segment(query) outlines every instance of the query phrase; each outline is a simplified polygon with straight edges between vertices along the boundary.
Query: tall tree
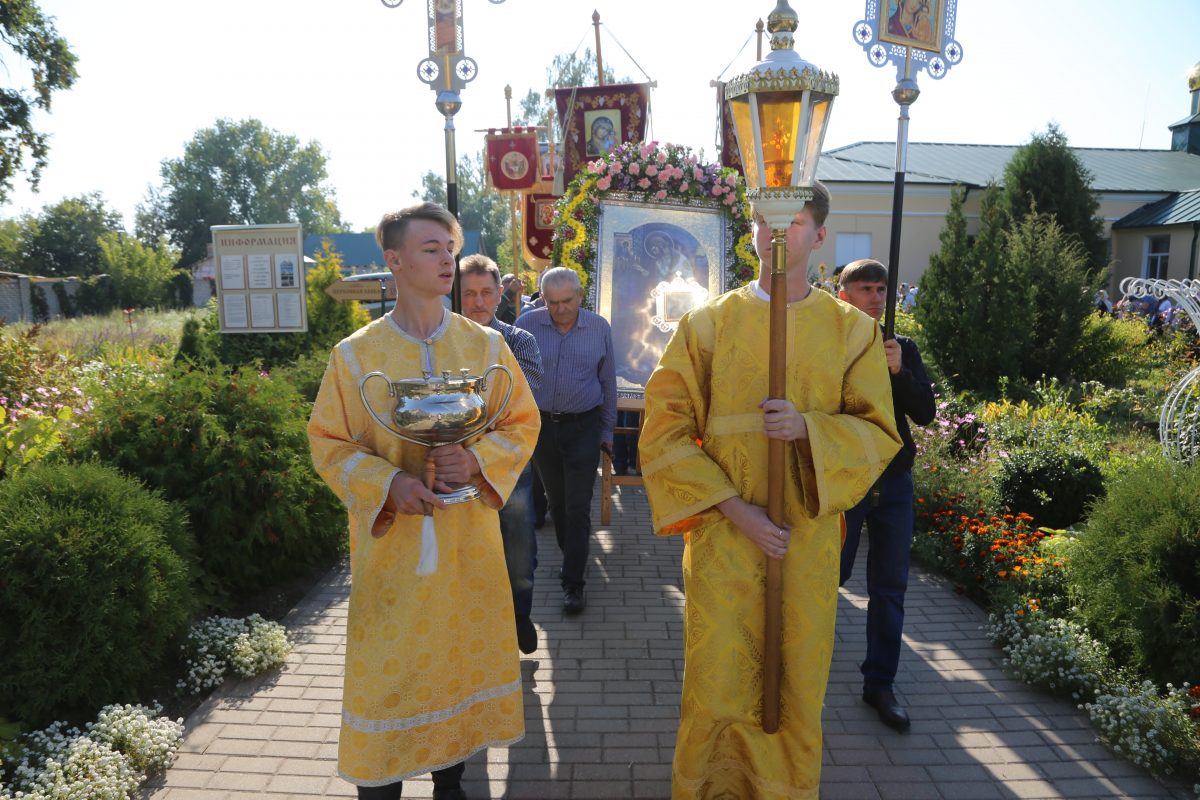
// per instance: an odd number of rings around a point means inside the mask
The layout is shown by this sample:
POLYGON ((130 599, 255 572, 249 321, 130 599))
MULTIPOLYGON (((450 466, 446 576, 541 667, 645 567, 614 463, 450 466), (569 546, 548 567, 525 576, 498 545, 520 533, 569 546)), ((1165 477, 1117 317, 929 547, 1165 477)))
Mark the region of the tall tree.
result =
POLYGON ((953 190, 939 251, 931 257, 929 268, 922 277, 916 315, 924 330, 926 345, 938 365, 957 390, 967 389, 990 393, 996 389, 1002 376, 1018 376, 1022 352, 1028 343, 1033 311, 1030 287, 1013 274, 1011 264, 1004 256, 1004 219, 999 188, 989 185, 981 202, 981 230, 973 241, 968 237, 963 205, 965 192, 960 187, 953 190))
POLYGON ((161 162, 162 188, 151 188, 144 203, 138 207, 138 238, 149 239, 164 231, 181 251, 181 264, 190 264, 204 257, 212 225, 299 222, 306 233, 335 233, 347 230, 335 201, 333 188, 327 185, 326 156, 317 142, 302 143, 295 137, 267 128, 258 120, 233 121, 221 119, 213 127, 199 130, 185 147, 182 157, 161 162))
POLYGON ((1067 137, 1055 124, 1049 124, 1044 134, 1035 134, 1028 143, 1020 147, 1006 166, 1004 174, 1003 205, 1012 225, 1018 224, 1031 212, 1049 215, 1056 219, 1066 235, 1076 239, 1083 248, 1093 272, 1099 272, 1107 263, 1107 247, 1103 239, 1103 223, 1098 216, 1099 204, 1090 187, 1093 177, 1069 146, 1067 137))
MULTIPOLYGON (((76 79, 76 56, 72 53, 66 40, 58 34, 51 17, 45 16, 35 0, 3 0, 0 4, 0 40, 31 68, 32 87, 0 88, 0 202, 5 201, 13 187, 13 176, 26 168, 26 154, 30 159, 29 179, 33 188, 37 187, 42 169, 47 165, 49 148, 47 135, 38 132, 34 126, 34 114, 36 110, 50 111, 52 93, 71 87, 76 79)), ((12 75, 0 53, 0 66, 4 66, 6 75, 12 75)))
POLYGON ((105 272, 98 239, 105 234, 121 232, 124 226, 120 214, 106 207, 102 197, 97 191, 46 206, 38 217, 27 218, 22 246, 22 272, 49 277, 78 276, 85 277, 105 272))
POLYGON ((100 237, 98 242, 105 268, 113 282, 120 306, 124 308, 144 308, 168 305, 170 285, 176 271, 177 253, 172 250, 164 237, 152 248, 134 238, 115 233, 109 233, 100 237))

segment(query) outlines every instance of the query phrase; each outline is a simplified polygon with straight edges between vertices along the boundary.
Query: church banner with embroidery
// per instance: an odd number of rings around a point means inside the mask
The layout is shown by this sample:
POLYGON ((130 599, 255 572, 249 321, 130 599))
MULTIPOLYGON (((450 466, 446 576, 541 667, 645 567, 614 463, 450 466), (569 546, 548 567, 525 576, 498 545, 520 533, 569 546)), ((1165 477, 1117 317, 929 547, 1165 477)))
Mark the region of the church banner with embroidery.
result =
POLYGON ((495 189, 501 191, 524 191, 530 189, 539 180, 539 146, 536 131, 531 128, 514 127, 497 130, 490 128, 485 138, 489 184, 495 189))
POLYGON ((523 239, 525 260, 540 270, 548 266, 553 249, 553 235, 556 224, 554 213, 558 197, 551 193, 540 194, 531 192, 526 194, 523 217, 524 235, 523 239))
POLYGON ((574 176, 587 162, 607 153, 619 144, 644 141, 650 102, 650 83, 641 83, 555 89, 555 99, 563 137, 563 186, 568 185, 574 176))
POLYGON ((718 110, 718 144, 720 155, 720 161, 722 166, 735 169, 739 174, 744 175, 744 171, 735 132, 733 125, 733 118, 725 98, 725 82, 718 82, 716 87, 718 110))

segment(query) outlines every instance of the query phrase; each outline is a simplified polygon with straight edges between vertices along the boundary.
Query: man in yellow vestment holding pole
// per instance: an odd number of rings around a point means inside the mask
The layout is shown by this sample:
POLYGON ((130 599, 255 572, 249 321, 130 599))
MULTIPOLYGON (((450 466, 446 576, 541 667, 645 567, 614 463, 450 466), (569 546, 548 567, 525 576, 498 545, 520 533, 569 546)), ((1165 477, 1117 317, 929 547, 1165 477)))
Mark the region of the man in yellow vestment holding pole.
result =
POLYGON ((646 388, 646 420, 641 440, 643 470, 656 534, 683 534, 685 662, 680 722, 672 772, 672 798, 818 798, 822 747, 821 713, 834 642, 840 547, 839 513, 857 504, 899 449, 881 332, 869 317, 807 283, 808 255, 825 241, 829 191, 818 181, 812 198, 794 218, 786 233, 787 329, 786 398, 768 400, 767 362, 772 230, 756 216, 755 242, 761 265, 758 279, 691 312, 681 320, 646 388), (762 731, 765 579, 767 559, 782 560, 783 609, 779 729, 771 735, 762 731), (785 440, 784 525, 772 524, 767 511, 767 439, 785 440))
POLYGON ((338 765, 341 776, 358 787, 359 798, 393 800, 400 797, 402 779, 433 771, 434 800, 465 799, 460 783, 465 759, 484 748, 516 742, 524 734, 522 690, 513 611, 497 512, 513 488, 537 441, 541 418, 522 372, 500 333, 445 310, 440 298, 451 290, 463 232, 454 217, 442 207, 426 203, 383 216, 376 235, 398 289, 393 310, 335 346, 308 425, 315 468, 348 508, 352 573, 338 765), (382 371, 391 383, 449 372, 440 385, 451 387, 482 375, 492 363, 508 367, 514 381, 510 399, 503 409, 503 377, 485 393, 488 417, 498 414, 490 431, 481 431, 465 442, 430 448, 409 442, 386 430, 377 415, 390 415, 398 402, 381 380, 362 388, 365 375, 382 371), (435 491, 448 491, 451 484, 474 484, 479 498, 449 505, 435 491), (436 476, 431 490, 421 478, 431 462, 436 476))

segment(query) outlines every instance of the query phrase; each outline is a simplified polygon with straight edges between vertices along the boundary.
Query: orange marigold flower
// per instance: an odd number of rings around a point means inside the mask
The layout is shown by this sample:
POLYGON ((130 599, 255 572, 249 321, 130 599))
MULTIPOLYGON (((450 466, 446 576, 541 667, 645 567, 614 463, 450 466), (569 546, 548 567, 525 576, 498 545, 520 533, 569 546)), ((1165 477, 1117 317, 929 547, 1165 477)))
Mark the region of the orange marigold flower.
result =
POLYGON ((998 554, 994 556, 994 561, 997 563, 1002 563, 1007 560, 1007 556, 1004 554, 998 554))
POLYGON ((1001 570, 997 572, 998 577, 1002 579, 1006 578, 1008 574, 1006 570, 1001 570))

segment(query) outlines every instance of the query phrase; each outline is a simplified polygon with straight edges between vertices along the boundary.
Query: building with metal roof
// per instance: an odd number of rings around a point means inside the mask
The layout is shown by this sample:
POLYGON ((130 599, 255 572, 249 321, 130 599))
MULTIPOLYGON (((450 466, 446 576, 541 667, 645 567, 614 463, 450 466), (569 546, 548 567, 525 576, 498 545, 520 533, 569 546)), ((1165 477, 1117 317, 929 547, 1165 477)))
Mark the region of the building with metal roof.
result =
MULTIPOLYGON (((1184 278, 1200 276, 1197 264, 1200 235, 1200 63, 1190 73, 1191 115, 1171 126, 1171 149, 1071 148, 1088 172, 1112 250, 1111 291, 1127 276, 1184 278)), ((1019 147, 1015 145, 982 145, 909 142, 908 149, 899 273, 899 282, 916 284, 936 251, 954 186, 966 188, 964 211, 971 235, 978 230, 980 191, 990 183, 1002 184, 1005 167, 1019 147)), ((860 142, 824 152, 818 165, 818 177, 830 188, 833 198, 825 247, 816 253, 812 271, 831 275, 836 268, 858 258, 873 257, 886 263, 890 237, 896 142, 860 142)))

